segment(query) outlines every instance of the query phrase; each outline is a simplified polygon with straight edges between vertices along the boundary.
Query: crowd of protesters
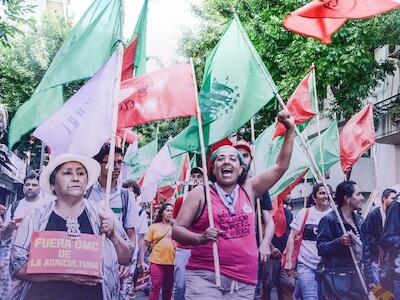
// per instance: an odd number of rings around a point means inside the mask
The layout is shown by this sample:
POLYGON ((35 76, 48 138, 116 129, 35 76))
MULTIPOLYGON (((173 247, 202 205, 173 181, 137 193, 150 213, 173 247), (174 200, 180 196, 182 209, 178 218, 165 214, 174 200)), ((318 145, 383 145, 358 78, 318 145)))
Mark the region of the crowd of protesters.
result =
POLYGON ((274 288, 279 299, 342 299, 368 299, 368 293, 374 293, 378 299, 400 299, 400 207, 397 190, 389 189, 383 190, 381 206, 372 209, 364 221, 359 212, 363 198, 360 188, 354 181, 344 181, 334 189, 319 183, 315 184, 306 206, 295 214, 288 194, 284 200, 284 218, 286 226, 282 232, 275 230, 272 203, 268 191, 288 169, 294 141, 294 121, 287 113, 280 113, 277 118, 286 128, 285 138, 276 163, 269 168, 256 174, 251 174, 252 151, 250 145, 244 141, 220 147, 212 152, 207 170, 197 167, 191 169, 190 190, 163 203, 154 214, 148 205, 140 202, 141 189, 135 181, 128 181, 122 185, 119 181, 122 162, 122 149, 116 147, 111 183, 109 207, 104 207, 109 163, 110 145, 106 143, 94 158, 65 154, 51 161, 39 175, 30 172, 24 180, 23 191, 25 197, 6 208, 0 206, 0 299, 132 299, 139 282, 149 289, 149 300, 164 299, 273 299, 274 288), (27 269, 33 231, 66 231, 70 239, 79 239, 81 234, 103 235, 102 277, 73 274, 31 274, 27 269), (262 224, 257 224, 257 198, 260 202, 262 224), (209 175, 210 186, 204 184, 204 171, 209 175), (218 255, 217 270, 215 260, 216 248, 218 255))

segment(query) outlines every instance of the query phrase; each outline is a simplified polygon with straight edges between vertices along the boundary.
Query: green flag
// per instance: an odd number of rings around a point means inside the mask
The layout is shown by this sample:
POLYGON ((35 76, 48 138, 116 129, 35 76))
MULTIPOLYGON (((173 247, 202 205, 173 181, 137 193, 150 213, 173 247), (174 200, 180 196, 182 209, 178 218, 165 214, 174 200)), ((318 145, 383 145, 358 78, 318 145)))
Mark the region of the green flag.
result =
POLYGON ((193 169, 191 168, 197 167, 197 162, 196 153, 194 153, 192 158, 190 160, 190 168, 193 169))
MULTIPOLYGON (((207 57, 201 91, 199 95, 199 102, 202 116, 205 145, 209 146, 221 140, 242 126, 263 107, 273 99, 276 88, 267 81, 263 72, 268 75, 273 85, 273 81, 265 66, 258 63, 254 55, 257 55, 252 44, 243 30, 239 20, 235 18, 230 23, 227 29, 217 45, 207 57)), ((169 143, 172 157, 184 152, 192 152, 200 150, 197 122, 196 118, 192 118, 188 127, 169 143)))
POLYGON ((142 74, 146 73, 146 63, 147 59, 146 54, 146 42, 147 24, 147 20, 148 0, 145 0, 137 22, 132 36, 132 40, 137 38, 138 40, 135 53, 134 64, 135 76, 138 76, 142 74))
MULTIPOLYGON (((283 137, 279 137, 273 140, 276 124, 272 124, 255 140, 255 153, 256 173, 259 173, 276 163, 283 141, 283 137)), ((269 190, 271 199, 275 198, 300 176, 306 169, 310 167, 310 163, 308 161, 306 156, 301 148, 296 146, 301 142, 296 138, 297 145, 294 146, 288 170, 284 174, 276 184, 269 190)))
POLYGON ((146 42, 147 22, 147 18, 148 2, 149 1, 145 0, 141 11, 136 24, 135 28, 128 45, 124 51, 124 55, 122 67, 121 80, 122 81, 129 79, 133 77, 133 75, 137 76, 146 73, 146 42))
POLYGON ((322 150, 324 169, 322 166, 320 147, 319 137, 317 136, 310 140, 310 147, 314 155, 314 157, 320 171, 329 169, 336 163, 340 161, 340 151, 339 138, 337 122, 336 119, 325 131, 321 133, 320 137, 321 137, 322 150))
POLYGON ((91 77, 109 58, 117 41, 121 39, 121 19, 120 0, 98 0, 93 2, 72 30, 63 43, 31 98, 20 107, 10 124, 9 133, 9 147, 11 148, 23 135, 39 125, 62 106, 64 102, 63 95, 63 84, 73 81, 85 79, 91 77))
POLYGON ((124 162, 130 166, 130 172, 127 177, 131 179, 137 180, 142 177, 148 168, 155 157, 158 151, 158 143, 157 138, 151 142, 147 144, 140 148, 130 156, 124 158, 124 162))

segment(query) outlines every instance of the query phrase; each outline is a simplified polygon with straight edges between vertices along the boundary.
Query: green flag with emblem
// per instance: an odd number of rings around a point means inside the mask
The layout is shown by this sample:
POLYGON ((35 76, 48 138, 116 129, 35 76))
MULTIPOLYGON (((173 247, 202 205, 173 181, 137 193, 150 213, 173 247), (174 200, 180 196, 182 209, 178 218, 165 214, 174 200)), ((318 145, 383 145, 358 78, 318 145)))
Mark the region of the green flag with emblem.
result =
POLYGON ((19 108, 11 122, 9 130, 9 147, 11 148, 25 134, 36 127, 43 122, 63 105, 64 101, 63 94, 63 85, 69 82, 90 78, 110 57, 118 40, 121 40, 121 0, 95 0, 87 10, 72 30, 61 46, 31 98, 19 108))
MULTIPOLYGON (((211 145, 221 140, 244 125, 254 115, 263 107, 273 99, 276 87, 269 84, 264 74, 272 78, 264 65, 258 64, 254 55, 258 55, 242 27, 239 20, 235 18, 229 24, 227 29, 216 46, 207 58, 201 90, 199 94, 199 101, 203 122, 205 146, 211 145)), ((187 128, 178 135, 169 143, 171 156, 175 156, 185 152, 194 152, 200 150, 197 122, 196 118, 192 118, 187 128)))

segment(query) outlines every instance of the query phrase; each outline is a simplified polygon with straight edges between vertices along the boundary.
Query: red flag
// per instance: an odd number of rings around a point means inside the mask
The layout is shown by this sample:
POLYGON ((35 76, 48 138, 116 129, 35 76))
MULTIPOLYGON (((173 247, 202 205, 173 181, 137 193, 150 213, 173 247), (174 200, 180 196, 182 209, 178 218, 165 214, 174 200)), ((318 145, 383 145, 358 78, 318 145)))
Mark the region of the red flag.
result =
POLYGON ((295 33, 319 39, 322 43, 327 44, 331 44, 331 35, 337 31, 345 23, 347 19, 316 18, 309 18, 300 16, 295 14, 297 11, 293 12, 284 20, 283 25, 286 29, 295 33))
POLYGON ((362 19, 372 17, 400 7, 400 4, 392 0, 314 0, 314 1, 304 6, 296 11, 298 15, 310 18, 315 18, 354 19, 362 19))
MULTIPOLYGON (((316 100, 316 95, 314 89, 314 82, 315 78, 314 69, 313 67, 312 69, 301 82, 291 96, 289 100, 286 105, 291 115, 294 117, 296 125, 300 124, 312 118, 316 113, 314 110, 315 105, 317 105, 316 100)), ((284 126, 280 123, 278 123, 273 138, 284 134, 286 130, 284 126)))
POLYGON ((152 73, 139 76, 125 81, 121 83, 121 87, 120 96, 122 100, 119 105, 118 124, 119 129, 129 128, 138 125, 153 121, 172 118, 196 115, 196 96, 191 64, 179 64, 152 73))
POLYGON ((176 188, 176 189, 178 193, 179 194, 184 192, 184 188, 190 179, 190 173, 191 169, 190 164, 190 158, 188 153, 186 153, 185 156, 182 166, 181 172, 180 181, 176 188))
POLYGON ((123 129, 118 129, 116 135, 121 139, 121 143, 124 139, 124 135, 125 137, 125 142, 129 144, 131 144, 139 138, 138 134, 131 129, 127 129, 121 130, 123 129))
POLYGON ((372 17, 397 8, 400 8, 400 4, 392 0, 315 0, 310 3, 292 12, 285 20, 283 24, 285 28, 293 32, 316 38, 327 44, 331 43, 331 35, 335 32, 345 23, 347 19, 360 19, 372 17))
POLYGON ((125 50, 124 52, 122 65, 121 78, 121 82, 122 82, 133 77, 133 70, 135 54, 139 36, 137 36, 132 42, 125 50))
POLYGON ((343 128, 340 134, 339 141, 340 139, 340 156, 342 168, 345 173, 349 171, 351 167, 375 142, 375 132, 373 120, 373 107, 370 102, 366 107, 359 112, 350 119, 343 128))
POLYGON ((284 199, 293 189, 303 178, 307 173, 308 171, 308 167, 302 174, 283 191, 279 194, 275 201, 273 201, 273 209, 272 214, 275 226, 275 236, 280 237, 284 235, 286 231, 286 227, 287 227, 285 214, 283 204, 284 199))

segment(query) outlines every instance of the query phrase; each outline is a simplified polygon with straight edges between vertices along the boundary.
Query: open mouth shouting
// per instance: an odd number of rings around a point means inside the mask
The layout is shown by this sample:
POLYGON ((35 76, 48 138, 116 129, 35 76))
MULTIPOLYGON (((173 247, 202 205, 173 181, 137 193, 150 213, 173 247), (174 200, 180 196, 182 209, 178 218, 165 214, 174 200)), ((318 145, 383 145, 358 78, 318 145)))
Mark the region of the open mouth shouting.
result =
POLYGON ((221 171, 222 177, 227 177, 225 178, 231 177, 231 176, 233 173, 233 167, 229 166, 223 166, 222 168, 221 166, 221 171))

